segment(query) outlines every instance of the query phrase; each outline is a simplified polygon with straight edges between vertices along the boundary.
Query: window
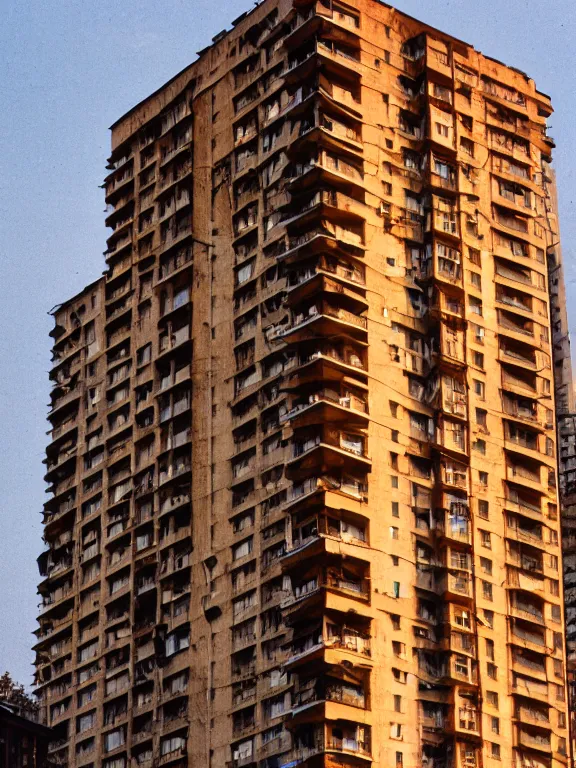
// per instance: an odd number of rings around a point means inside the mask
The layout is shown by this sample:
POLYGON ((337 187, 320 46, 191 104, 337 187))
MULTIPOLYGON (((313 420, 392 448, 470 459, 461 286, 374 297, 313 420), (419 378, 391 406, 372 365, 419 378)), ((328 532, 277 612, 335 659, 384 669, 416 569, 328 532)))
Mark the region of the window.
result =
POLYGON ((472 271, 471 270, 469 274, 470 276, 470 281, 473 286, 480 290, 481 290, 481 275, 478 273, 472 271))
POLYGON ((485 329, 481 326, 475 323, 471 322, 469 325, 474 334, 474 341, 479 344, 483 344, 485 336, 485 329))
POLYGON ((482 316, 483 312, 482 303, 481 299, 473 296, 468 296, 469 309, 473 313, 482 316))
POLYGON ((394 768, 403 768, 404 763, 403 760, 403 753, 398 751, 396 751, 395 762, 396 760, 396 767, 394 768))
POLYGON ((407 684, 407 672, 396 668, 392 668, 393 677, 396 682, 403 684, 407 684))
POLYGON ((399 564, 399 557, 395 555, 391 555, 392 566, 396 568, 399 564))
POLYGON ((77 718, 77 725, 76 732, 79 734, 95 726, 96 722, 96 711, 94 710, 90 712, 77 718))
POLYGON ((399 442, 399 431, 397 430, 392 430, 391 433, 391 440, 396 443, 399 442))
POLYGON ((401 707, 402 703, 402 697, 399 695, 395 694, 394 697, 394 711, 396 712, 400 712, 402 711, 401 707))
POLYGON ((491 583, 483 580, 482 585, 483 596, 485 600, 492 601, 493 599, 493 587, 491 583))
POLYGON ((392 628, 395 630, 399 630, 401 627, 401 623, 400 616, 396 614, 390 614, 390 618, 392 623, 392 628))
POLYGON ((393 418, 397 418, 398 414, 398 403, 389 400, 390 410, 391 415, 393 418))
POLYGON ((399 531, 398 527, 390 526, 389 530, 391 538, 397 540, 399 537, 399 531))
POLYGON ((493 564, 490 559, 484 557, 480 557, 480 565, 483 572, 488 575, 492 575, 492 568, 493 564))
POLYGON ((491 549, 491 536, 490 532, 483 530, 479 530, 481 545, 486 548, 491 549))
POLYGON ((447 138, 449 135, 449 127, 446 125, 442 123, 438 122, 435 123, 436 129, 436 133, 441 136, 447 138))
POLYGON ((483 409, 477 408, 476 407, 475 412, 476 423, 481 427, 486 428, 487 426, 487 411, 483 409))
POLYGON ((489 661, 494 661, 495 657, 495 642, 491 639, 486 639, 486 656, 489 661))
POLYGON ((152 345, 150 343, 137 350, 137 365, 140 366, 150 362, 151 358, 152 345))
POLYGON ((393 585, 393 597, 397 599, 400 598, 400 582, 394 580, 393 585))
POLYGON ((468 255, 471 263, 477 266, 481 266, 481 254, 479 250, 474 248, 468 248, 468 255))
POLYGON ((550 555, 550 568, 553 570, 558 571, 558 557, 555 555, 550 555))
POLYGON ((499 700, 498 693, 494 691, 486 691, 486 699, 488 704, 498 710, 499 704, 499 700))
POLYGON ((486 443, 483 439, 478 439, 474 441, 472 446, 474 450, 483 455, 487 454, 486 453, 486 443))
POLYGON ((561 610, 560 606, 556 605, 552 605, 551 608, 551 617, 552 621, 556 622, 560 622, 561 620, 561 610))
POLYGON ((399 504, 397 501, 393 501, 392 504, 392 516, 397 518, 400 516, 399 513, 399 504))
POLYGON ((485 500, 478 500, 478 516, 483 519, 489 519, 489 502, 485 500))
MULTIPOLYGON (((500 747, 500 745, 496 743, 491 743, 491 757, 498 759, 500 759, 501 752, 500 747)), ((496 718, 492 718, 493 721, 498 719, 496 718)))
POLYGON ((554 675, 562 680, 564 676, 564 667, 563 663, 561 659, 554 659, 553 661, 554 675))
POLYGON ((391 475, 391 487, 397 489, 399 486, 399 480, 398 476, 393 475, 392 477, 391 475))
POLYGON ((405 644, 399 641, 392 641, 392 648, 394 656, 403 658, 405 655, 405 644))
POLYGON ((394 739, 401 739, 402 737, 402 725, 398 723, 391 723, 390 733, 390 737, 394 739))
POLYGON ((485 400, 485 385, 483 381, 477 380, 473 380, 474 392, 480 399, 485 400))
POLYGON ((484 367, 484 354, 480 352, 474 350, 473 355, 473 362, 476 367, 483 369, 484 367))
POLYGON ((488 486, 488 473, 484 471, 479 471, 478 476, 479 480, 479 484, 483 486, 488 486))
POLYGON ((488 677, 494 680, 498 679, 497 678, 497 666, 493 663, 488 661, 487 666, 487 673, 488 677))
POLYGON ((460 137, 460 147, 463 152, 472 157, 474 156, 474 142, 465 137, 460 137))
POLYGON ((493 629, 494 625, 494 613, 492 610, 484 609, 483 612, 483 616, 486 624, 489 628, 493 629))
POLYGON ((78 702, 78 707, 82 707, 94 699, 96 692, 97 688, 96 684, 94 684, 78 692, 77 698, 78 702))
POLYGON ((125 732, 123 728, 121 728, 109 732, 104 735, 104 751, 109 752, 125 744, 125 732))

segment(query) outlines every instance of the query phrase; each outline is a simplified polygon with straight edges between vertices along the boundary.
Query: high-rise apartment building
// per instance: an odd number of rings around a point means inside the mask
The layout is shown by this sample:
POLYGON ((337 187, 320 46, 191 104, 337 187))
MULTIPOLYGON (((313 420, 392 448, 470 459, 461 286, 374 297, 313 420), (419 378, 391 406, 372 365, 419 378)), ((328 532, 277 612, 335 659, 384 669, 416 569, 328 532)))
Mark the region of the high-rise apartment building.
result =
POLYGON ((105 276, 55 310, 53 388, 47 477, 53 495, 44 508, 47 551, 40 557, 42 608, 36 648, 38 693, 57 736, 50 752, 56 764, 76 768, 336 768, 558 768, 567 764, 569 748, 555 420, 555 399, 566 399, 570 387, 564 311, 557 298, 562 282, 548 118, 552 105, 529 77, 376 0, 266 0, 215 37, 195 62, 114 124, 106 194, 110 229, 105 276))

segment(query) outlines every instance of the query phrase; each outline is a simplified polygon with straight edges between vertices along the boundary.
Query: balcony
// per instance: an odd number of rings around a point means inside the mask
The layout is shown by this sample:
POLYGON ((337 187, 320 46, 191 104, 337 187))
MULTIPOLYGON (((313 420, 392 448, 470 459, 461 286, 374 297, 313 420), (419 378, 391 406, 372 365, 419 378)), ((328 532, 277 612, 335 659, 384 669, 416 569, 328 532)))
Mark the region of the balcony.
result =
POLYGON ((518 335, 524 337, 530 337, 534 338, 535 334, 534 329, 534 324, 531 320, 525 319, 520 316, 504 310, 497 310, 498 324, 499 329, 506 331, 514 338, 518 335))
POLYGON ((529 348, 525 345, 515 345, 508 340, 502 339, 499 349, 499 360, 508 363, 526 368, 532 370, 537 370, 538 366, 536 354, 534 350, 529 348))
POLYGON ((514 595, 511 600, 510 609, 512 617, 523 619, 527 621, 541 625, 545 625, 543 605, 541 601, 531 601, 515 596, 519 593, 510 593, 514 595))
POLYGON ((319 502, 323 500, 328 506, 340 508, 354 512, 362 512, 362 503, 367 502, 367 485, 365 478, 348 475, 332 475, 325 474, 307 478, 300 482, 295 484, 289 489, 285 509, 296 509, 300 512, 308 507, 316 509, 319 502))
POLYGON ((295 629, 293 638, 287 650, 286 666, 290 668, 305 664, 313 660, 322 659, 333 663, 337 663, 351 655, 350 661, 354 662, 355 657, 360 657, 362 665, 366 663, 371 659, 371 637, 366 631, 357 630, 345 625, 336 625, 323 618, 321 625, 313 632, 309 626, 309 621, 300 629, 295 629))
POLYGON ((330 337, 346 335, 355 339, 360 342, 366 342, 367 336, 367 319, 324 299, 311 304, 298 313, 293 313, 291 322, 287 329, 279 334, 282 339, 292 342, 305 340, 311 337, 325 336, 330 337))
POLYGON ((322 388, 308 395, 294 399, 291 408, 280 417, 280 423, 291 421, 298 427, 314 424, 345 422, 348 426, 366 427, 369 420, 367 397, 361 393, 356 394, 344 387, 339 392, 335 389, 322 388))
POLYGON ((368 303, 364 294, 326 275, 312 271, 304 274, 296 285, 289 286, 289 291, 286 305, 293 309, 303 302, 314 299, 319 300, 322 295, 330 303, 335 300, 341 308, 356 314, 366 311, 368 307, 368 303))
POLYGON ((296 764, 302 763, 315 756, 324 754, 349 755, 361 761, 371 762, 371 731, 369 726, 359 725, 346 721, 339 721, 338 725, 331 722, 321 725, 305 725, 295 729, 293 737, 293 749, 290 755, 291 760, 296 764))
POLYGON ((339 470, 353 475, 358 472, 368 472, 371 468, 371 460, 367 455, 365 435, 346 432, 325 426, 303 434, 299 431, 295 433, 292 442, 292 457, 288 459, 286 466, 286 476, 296 482, 319 472, 339 470))
POLYGON ((300 573, 297 580, 292 575, 292 593, 282 601, 281 606, 284 610, 289 609, 292 614, 296 609, 300 610, 305 603, 307 607, 316 603, 319 599, 328 605, 327 593, 343 598, 330 601, 332 605, 342 605, 341 610, 351 610, 360 611, 359 601, 366 603, 370 600, 370 584, 367 576, 368 568, 365 563, 348 558, 345 567, 341 565, 341 558, 337 555, 324 554, 316 565, 308 570, 308 574, 300 573))
POLYGON ((439 535, 448 540, 464 544, 471 544, 472 540, 472 534, 469 514, 463 509, 461 513, 455 512, 453 513, 446 511, 443 519, 437 521, 436 527, 439 535))
POLYGON ((523 747, 528 747, 531 749, 542 751, 548 754, 551 754, 551 735, 549 731, 545 730, 540 730, 526 726, 517 727, 517 744, 523 747))
POLYGON ((472 590, 472 583, 470 575, 465 572, 448 572, 442 576, 438 583, 438 589, 445 599, 451 599, 460 600, 464 598, 472 599, 473 595, 472 590))
POLYGON ((346 255, 357 257, 363 257, 365 249, 363 227, 354 227, 351 223, 346 226, 336 224, 326 219, 317 226, 311 228, 304 233, 289 237, 287 250, 281 252, 278 256, 279 260, 292 263, 303 258, 307 258, 316 253, 330 253, 341 252, 346 255))
POLYGON ((314 385, 321 381, 326 382, 341 382, 346 377, 351 376, 358 381, 359 386, 365 386, 367 382, 365 354, 363 349, 346 342, 336 343, 314 341, 309 344, 300 346, 294 367, 289 375, 289 387, 295 386, 299 388, 304 385, 314 385))
POLYGON ((525 465, 514 463, 508 461, 506 465, 506 476, 508 480, 523 485, 528 488, 532 488, 536 490, 542 490, 543 486, 542 481, 541 470, 539 466, 531 467, 525 465))

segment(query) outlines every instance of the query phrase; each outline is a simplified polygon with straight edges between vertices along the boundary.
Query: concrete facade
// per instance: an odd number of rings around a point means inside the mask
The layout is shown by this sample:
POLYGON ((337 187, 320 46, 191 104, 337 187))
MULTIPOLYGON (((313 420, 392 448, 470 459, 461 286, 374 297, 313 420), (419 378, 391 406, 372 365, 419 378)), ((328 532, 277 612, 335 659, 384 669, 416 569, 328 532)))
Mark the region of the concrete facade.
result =
POLYGON ((45 509, 47 551, 40 558, 43 604, 36 648, 38 693, 57 738, 50 753, 58 765, 80 768, 359 766, 445 768, 558 768, 569 760, 562 571, 558 506, 555 401, 565 396, 569 365, 557 362, 551 279, 562 285, 551 149, 545 123, 553 108, 529 77, 375 0, 266 0, 221 33, 192 65, 114 124, 107 190, 109 236, 106 276, 55 310, 52 431, 46 462, 53 495, 45 509))

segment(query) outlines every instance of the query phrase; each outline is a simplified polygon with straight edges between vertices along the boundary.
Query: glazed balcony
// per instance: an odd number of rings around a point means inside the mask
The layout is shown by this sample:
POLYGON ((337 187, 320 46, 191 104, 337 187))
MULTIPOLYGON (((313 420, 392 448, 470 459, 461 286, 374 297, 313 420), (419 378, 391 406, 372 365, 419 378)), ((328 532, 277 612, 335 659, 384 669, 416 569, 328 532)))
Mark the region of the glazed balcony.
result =
POLYGON ((469 514, 463 509, 461 513, 444 511, 444 516, 436 521, 436 528, 438 535, 450 541, 468 545, 472 543, 472 528, 469 514))
POLYGON ((472 658, 456 653, 451 653, 444 662, 440 670, 440 679, 456 684, 477 685, 478 681, 478 677, 476 665, 472 658))
POLYGON ((295 428, 315 424, 344 422, 350 427, 365 428, 369 422, 367 396, 360 390, 352 391, 344 386, 339 391, 335 388, 321 388, 293 399, 289 410, 280 417, 280 423, 291 421, 295 428))
POLYGON ((286 476, 296 482, 328 471, 332 472, 336 470, 353 475, 359 472, 368 472, 371 468, 371 460, 368 456, 366 448, 366 436, 359 434, 350 433, 324 426, 307 434, 295 434, 292 441, 292 456, 288 460, 286 466, 286 476))
POLYGON ((460 422, 443 418, 439 418, 437 424, 433 440, 437 447, 444 451, 463 455, 467 454, 468 450, 467 445, 467 428, 460 422))
POLYGON ((450 571, 442 576, 438 581, 437 592, 442 595, 445 600, 471 600, 473 596, 472 580, 470 574, 463 572, 456 572, 450 571))
POLYGON ((431 358, 433 363, 444 368, 453 369, 463 369, 466 363, 465 348, 465 331, 457 321, 451 321, 447 320, 440 323, 440 327, 432 338, 432 349, 431 358))
POLYGON ((446 459, 440 462, 437 474, 439 481, 445 488, 449 492, 454 489, 461 491, 468 491, 468 469, 466 465, 453 460, 446 459))
POLYGON ((457 207, 453 201, 439 196, 433 195, 432 200, 432 208, 429 213, 430 223, 427 229, 433 231, 441 236, 455 239, 459 239, 460 235, 459 213, 457 207))
POLYGON ((335 723, 329 721, 323 724, 303 725, 295 729, 293 735, 293 748, 289 756, 296 766, 301 763, 312 764, 307 761, 314 757, 323 755, 328 756, 334 755, 344 757, 349 756, 354 758, 361 763, 371 763, 371 727, 347 721, 342 721, 335 723))
MULTIPOLYGON (((306 306, 298 312, 293 312, 290 325, 278 335, 287 342, 294 342, 306 340, 311 336, 316 337, 321 336, 332 337, 345 335, 352 338, 361 343, 367 343, 367 329, 368 323, 367 318, 359 315, 334 303, 334 299, 329 300, 320 299, 306 306)), ((341 301, 343 297, 339 297, 341 301)))

